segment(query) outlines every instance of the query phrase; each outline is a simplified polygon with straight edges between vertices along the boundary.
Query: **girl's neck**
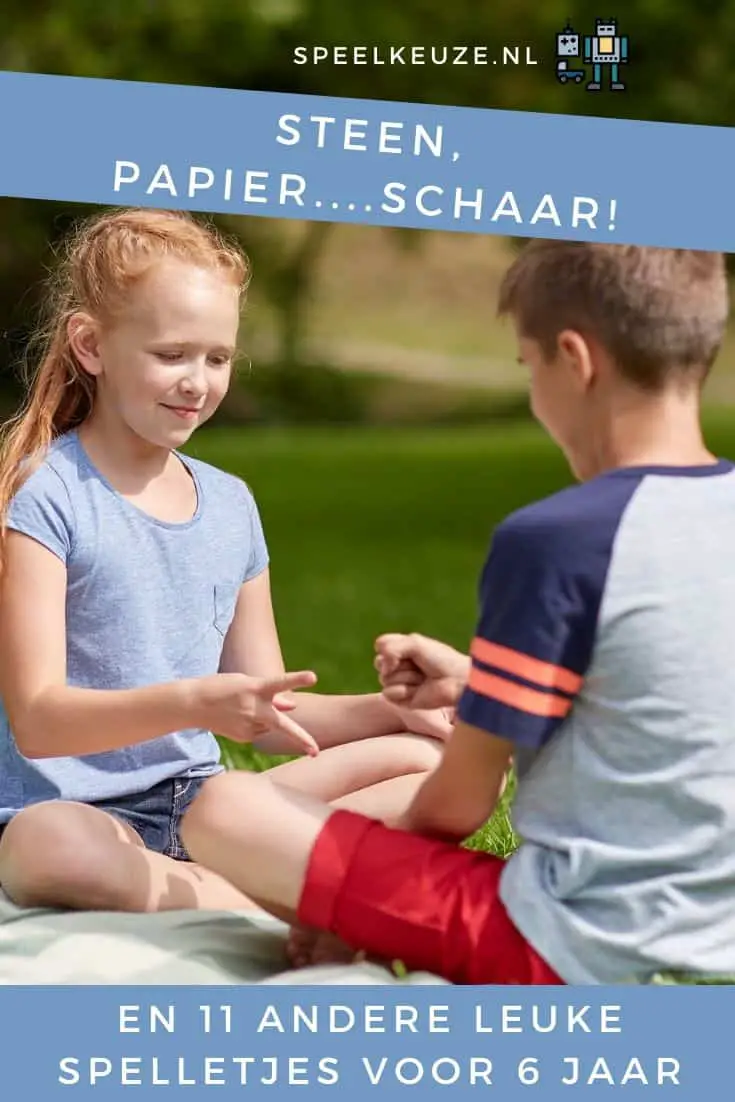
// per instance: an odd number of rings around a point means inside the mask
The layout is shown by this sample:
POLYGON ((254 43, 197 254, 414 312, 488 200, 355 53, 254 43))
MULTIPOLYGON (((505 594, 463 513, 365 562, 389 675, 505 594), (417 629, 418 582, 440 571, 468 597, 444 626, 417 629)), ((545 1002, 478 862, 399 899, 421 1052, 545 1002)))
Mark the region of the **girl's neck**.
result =
POLYGON ((151 444, 139 437, 118 419, 107 418, 99 411, 95 411, 78 429, 79 439, 91 461, 104 475, 119 485, 138 486, 164 474, 169 466, 172 456, 171 450, 151 444))

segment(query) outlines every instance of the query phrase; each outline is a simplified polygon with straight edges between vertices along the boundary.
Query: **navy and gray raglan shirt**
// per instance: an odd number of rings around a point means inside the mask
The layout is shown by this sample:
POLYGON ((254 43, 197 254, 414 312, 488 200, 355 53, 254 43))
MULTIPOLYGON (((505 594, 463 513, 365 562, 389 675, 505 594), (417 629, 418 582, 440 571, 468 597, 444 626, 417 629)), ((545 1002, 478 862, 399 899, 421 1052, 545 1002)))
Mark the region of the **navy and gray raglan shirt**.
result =
POLYGON ((496 531, 481 580, 481 611, 472 649, 471 675, 457 712, 462 720, 513 743, 519 781, 513 823, 523 842, 504 868, 500 895, 515 925, 567 984, 619 983, 646 979, 661 969, 735 974, 735 466, 723 460, 708 466, 619 468, 512 514, 496 531))

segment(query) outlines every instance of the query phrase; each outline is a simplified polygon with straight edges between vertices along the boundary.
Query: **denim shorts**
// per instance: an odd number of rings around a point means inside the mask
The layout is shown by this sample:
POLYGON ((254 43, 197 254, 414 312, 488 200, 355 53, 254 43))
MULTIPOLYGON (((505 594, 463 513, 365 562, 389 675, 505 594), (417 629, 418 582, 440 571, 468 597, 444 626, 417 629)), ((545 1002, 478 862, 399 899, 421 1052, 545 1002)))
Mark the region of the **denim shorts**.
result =
POLYGON ((182 817, 200 790, 207 777, 178 778, 164 781, 145 792, 125 797, 95 802, 90 805, 106 812, 130 827, 139 835, 147 849, 180 861, 190 861, 179 834, 182 817))

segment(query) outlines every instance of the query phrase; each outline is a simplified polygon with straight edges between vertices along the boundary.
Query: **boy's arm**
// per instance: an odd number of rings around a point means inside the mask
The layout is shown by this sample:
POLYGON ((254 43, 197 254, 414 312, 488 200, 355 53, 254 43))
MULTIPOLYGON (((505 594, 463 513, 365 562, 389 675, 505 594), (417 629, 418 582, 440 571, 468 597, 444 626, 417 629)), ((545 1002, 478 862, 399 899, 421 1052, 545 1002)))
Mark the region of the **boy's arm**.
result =
POLYGON ((492 815, 496 807, 512 755, 513 744, 458 720, 438 767, 423 783, 406 812, 396 820, 386 824, 396 828, 453 841, 462 841, 482 826, 492 815))
MULTIPOLYGON (((589 660, 594 635, 596 579, 589 580, 589 562, 595 571, 605 564, 600 555, 589 556, 583 537, 588 538, 589 525, 570 527, 566 513, 558 524, 541 512, 542 523, 535 523, 536 511, 517 519, 511 518, 497 529, 480 583, 480 612, 471 648, 467 681, 457 706, 455 731, 435 772, 426 780, 405 816, 393 826, 457 840, 467 837, 486 822, 495 809, 508 766, 517 746, 536 753, 549 741, 571 710, 589 660)), ((436 672, 446 672, 440 662, 436 672)))

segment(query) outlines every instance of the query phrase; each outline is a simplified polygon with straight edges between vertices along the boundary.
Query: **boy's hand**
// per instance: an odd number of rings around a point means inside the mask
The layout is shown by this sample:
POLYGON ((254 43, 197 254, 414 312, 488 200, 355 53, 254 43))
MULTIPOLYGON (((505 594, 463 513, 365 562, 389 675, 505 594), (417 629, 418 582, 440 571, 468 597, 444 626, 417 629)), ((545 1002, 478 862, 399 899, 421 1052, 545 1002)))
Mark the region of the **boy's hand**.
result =
POLYGON ((199 679, 196 709, 204 721, 202 725, 222 736, 238 742, 251 742, 271 732, 281 731, 295 742, 294 753, 298 749, 311 756, 316 756, 320 750, 313 737, 285 713, 293 709, 296 703, 291 691, 313 686, 318 679, 312 671, 301 671, 270 679, 254 678, 240 673, 222 673, 199 679))
POLYGON ((375 665, 378 672, 384 696, 393 704, 414 710, 430 710, 455 707, 469 678, 470 658, 444 643, 418 634, 387 634, 377 638, 375 665))

